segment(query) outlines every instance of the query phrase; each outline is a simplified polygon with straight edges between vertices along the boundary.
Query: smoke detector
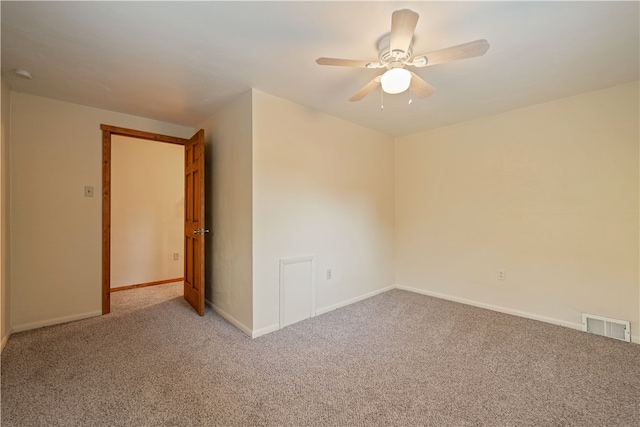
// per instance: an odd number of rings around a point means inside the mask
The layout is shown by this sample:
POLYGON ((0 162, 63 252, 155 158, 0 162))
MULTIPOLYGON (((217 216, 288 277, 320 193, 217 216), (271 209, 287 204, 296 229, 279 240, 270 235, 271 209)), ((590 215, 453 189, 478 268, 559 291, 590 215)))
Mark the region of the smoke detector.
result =
POLYGON ((29 80, 32 79, 32 76, 30 72, 26 70, 22 69, 15 69, 14 72, 15 75, 20 78, 29 80))

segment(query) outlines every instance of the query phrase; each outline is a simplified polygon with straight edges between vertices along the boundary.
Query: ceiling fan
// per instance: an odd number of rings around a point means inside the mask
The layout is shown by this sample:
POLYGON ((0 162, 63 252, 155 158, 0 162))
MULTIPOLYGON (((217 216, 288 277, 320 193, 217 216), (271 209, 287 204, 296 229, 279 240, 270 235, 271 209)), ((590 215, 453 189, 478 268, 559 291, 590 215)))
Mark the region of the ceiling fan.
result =
POLYGON ((412 46, 414 32, 419 16, 416 12, 406 9, 393 12, 390 34, 382 38, 379 43, 379 56, 377 62, 367 61, 320 57, 315 62, 320 65, 341 66, 377 69, 387 68, 387 71, 373 79, 352 96, 349 101, 353 102, 361 100, 374 89, 381 85, 384 92, 391 94, 402 93, 408 89, 420 98, 424 98, 433 94, 435 90, 432 86, 413 72, 408 70, 408 66, 419 68, 453 61, 485 55, 490 46, 487 40, 482 39, 438 50, 425 54, 413 56, 412 46))

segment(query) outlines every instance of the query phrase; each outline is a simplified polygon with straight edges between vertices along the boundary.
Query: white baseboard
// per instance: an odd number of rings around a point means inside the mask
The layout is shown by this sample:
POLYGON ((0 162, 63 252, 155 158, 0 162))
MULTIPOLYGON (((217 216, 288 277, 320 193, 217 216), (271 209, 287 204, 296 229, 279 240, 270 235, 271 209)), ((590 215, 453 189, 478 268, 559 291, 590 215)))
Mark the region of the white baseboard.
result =
POLYGON ((230 323, 236 327, 244 333, 250 337, 252 337, 252 329, 248 327, 231 315, 225 311, 220 308, 210 301, 205 299, 205 304, 230 323))
MULTIPOLYGON (((462 298, 439 293, 397 284, 396 283, 395 288, 447 300, 478 307, 516 316, 544 322, 569 328, 582 331, 582 324, 571 322, 512 309, 462 298)), ((635 335, 631 337, 632 343, 640 344, 640 336, 635 335)))
POLYGON ((364 300, 374 296, 391 290, 395 288, 395 284, 387 287, 370 292, 347 300, 316 310, 316 315, 323 314, 336 309, 342 307, 364 300))
POLYGON ((401 285, 396 285, 397 289, 413 292, 460 303, 499 312, 516 316, 544 322, 566 327, 579 330, 582 330, 582 324, 562 320, 539 315, 522 311, 476 301, 425 290, 401 285))
POLYGON ((33 322, 15 326, 12 327, 12 333, 20 332, 28 330, 35 329, 43 327, 66 323, 102 315, 102 311, 93 311, 85 313, 69 316, 46 320, 35 322, 33 322))
POLYGON ((3 336, 1 341, 0 348, 0 354, 4 349, 5 347, 7 342, 11 335, 11 332, 10 332, 5 336, 3 336))
POLYGON ((276 331, 280 329, 280 325, 279 324, 275 324, 270 326, 255 330, 253 332, 251 336, 252 338, 256 338, 269 333, 276 331))
MULTIPOLYGON (((582 324, 578 323, 570 322, 513 309, 503 307, 439 293, 397 284, 377 290, 325 307, 316 310, 316 315, 320 315, 336 309, 342 307, 358 302, 393 289, 398 289, 434 297, 503 313, 566 327, 577 330, 582 330, 582 324)), ((212 309, 251 338, 256 338, 281 329, 279 323, 255 330, 248 327, 223 310, 218 307, 208 300, 205 300, 206 305, 212 309)), ((635 335, 631 337, 633 343, 640 344, 640 336, 635 335)), ((3 340, 3 348, 6 341, 7 340, 3 340)))
MULTIPOLYGON (((362 300, 366 299, 384 292, 386 292, 395 288, 396 286, 392 285, 387 287, 364 294, 360 296, 343 301, 320 309, 316 309, 315 316, 320 315, 341 307, 349 305, 362 300)), ((280 329, 280 324, 274 324, 269 326, 259 329, 253 331, 251 335, 252 338, 256 338, 269 333, 274 332, 280 329)))

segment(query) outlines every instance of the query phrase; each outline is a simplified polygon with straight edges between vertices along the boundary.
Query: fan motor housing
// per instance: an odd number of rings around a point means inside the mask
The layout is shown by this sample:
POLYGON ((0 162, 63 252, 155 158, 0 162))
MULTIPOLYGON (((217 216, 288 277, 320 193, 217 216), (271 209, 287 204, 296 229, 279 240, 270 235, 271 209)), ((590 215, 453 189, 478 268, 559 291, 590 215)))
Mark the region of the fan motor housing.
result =
POLYGON ((381 39, 378 45, 379 53, 379 59, 381 63, 386 65, 392 62, 407 62, 411 58, 412 52, 413 38, 406 51, 400 50, 390 51, 390 34, 381 39))

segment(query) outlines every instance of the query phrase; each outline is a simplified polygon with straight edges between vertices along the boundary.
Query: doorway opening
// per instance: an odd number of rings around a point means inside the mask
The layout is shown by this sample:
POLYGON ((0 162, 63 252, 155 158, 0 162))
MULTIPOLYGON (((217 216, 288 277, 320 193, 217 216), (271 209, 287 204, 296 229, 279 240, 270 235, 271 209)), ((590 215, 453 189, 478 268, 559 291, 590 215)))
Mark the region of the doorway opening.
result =
POLYGON ((184 281, 184 241, 184 146, 112 134, 111 145, 111 265, 110 293, 151 286, 184 281))
POLYGON ((110 294, 115 291, 175 281, 181 278, 152 281, 135 285, 112 289, 112 206, 112 160, 113 136, 131 138, 179 145, 183 147, 184 159, 184 172, 182 228, 182 243, 184 286, 184 297, 200 315, 204 314, 204 181, 204 134, 201 129, 190 139, 169 136, 101 124, 103 155, 102 210, 102 314, 108 314, 112 308, 110 294))

